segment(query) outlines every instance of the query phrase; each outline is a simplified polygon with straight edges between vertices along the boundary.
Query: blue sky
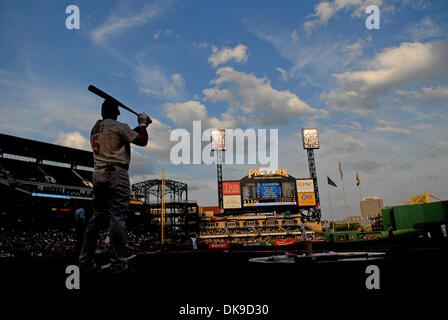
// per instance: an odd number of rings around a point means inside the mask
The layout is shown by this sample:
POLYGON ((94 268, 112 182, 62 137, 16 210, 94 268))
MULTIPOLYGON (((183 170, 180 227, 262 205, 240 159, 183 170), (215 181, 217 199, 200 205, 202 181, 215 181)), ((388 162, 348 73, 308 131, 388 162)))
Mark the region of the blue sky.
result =
MULTIPOLYGON (((448 80, 447 3, 443 1, 334 0, 328 1, 15 1, 2 1, 0 5, 0 113, 1 133, 88 149, 89 130, 98 118, 101 100, 86 90, 89 84, 94 84, 128 105, 153 117, 148 148, 134 148, 130 179, 134 182, 157 177, 164 167, 169 178, 187 182, 191 188, 190 197, 203 205, 216 205, 216 167, 204 165, 172 165, 169 159, 171 130, 190 127, 193 120, 202 120, 203 127, 279 129, 279 165, 296 177, 308 177, 307 159, 297 132, 304 127, 318 127, 322 147, 315 152, 323 215, 329 217, 326 175, 340 185, 337 168, 339 160, 342 165, 350 215, 359 215, 360 195, 355 183, 355 173, 359 172, 363 196, 380 196, 387 205, 401 204, 412 195, 427 192, 448 199, 448 133, 447 124, 448 80), (365 26, 365 7, 375 3, 380 9, 380 30, 368 30, 365 26), (67 30, 65 8, 73 3, 80 8, 80 30, 67 30)), ((254 165, 224 165, 224 179, 239 179, 254 165)), ((345 216, 341 187, 330 190, 336 217, 345 216)), ((123 110, 120 121, 136 126, 136 117, 123 110)))

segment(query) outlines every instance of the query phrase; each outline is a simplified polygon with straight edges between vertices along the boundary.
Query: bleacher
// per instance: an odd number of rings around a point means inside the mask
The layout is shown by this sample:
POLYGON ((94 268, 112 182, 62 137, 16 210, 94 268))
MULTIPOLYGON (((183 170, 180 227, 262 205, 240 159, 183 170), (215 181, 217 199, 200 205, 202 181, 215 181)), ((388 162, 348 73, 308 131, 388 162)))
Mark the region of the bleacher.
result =
MULTIPOLYGON (((56 183, 64 185, 77 186, 82 187, 86 187, 81 178, 76 175, 71 168, 67 168, 54 166, 50 165, 41 165, 42 169, 50 175, 56 179, 56 183)), ((92 173, 87 171, 82 172, 82 176, 85 176, 84 180, 92 181, 92 173)), ((77 173, 81 170, 76 170, 77 173)))
POLYGON ((45 178, 41 171, 39 171, 35 163, 27 161, 17 160, 6 158, 1 158, 0 162, 3 169, 8 171, 10 173, 10 177, 16 180, 20 180, 41 182, 45 182, 45 178))
POLYGON ((61 195, 84 197, 90 197, 92 186, 92 171, 87 170, 90 168, 93 170, 93 156, 91 152, 27 139, 0 134, 0 165, 2 185, 13 185, 29 191, 30 193, 37 192, 61 195), (80 165, 84 169, 77 169, 80 165))

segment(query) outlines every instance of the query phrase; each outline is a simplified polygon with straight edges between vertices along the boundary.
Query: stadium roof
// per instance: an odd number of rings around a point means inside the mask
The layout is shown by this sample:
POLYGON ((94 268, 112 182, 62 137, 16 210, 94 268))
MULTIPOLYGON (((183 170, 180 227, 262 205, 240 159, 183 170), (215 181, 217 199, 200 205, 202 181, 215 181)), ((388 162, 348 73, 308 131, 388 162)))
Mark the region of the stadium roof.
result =
POLYGON ((0 153, 5 153, 19 156, 28 157, 44 160, 71 164, 73 163, 79 166, 93 167, 93 156, 92 152, 82 150, 33 140, 12 136, 0 133, 0 153))

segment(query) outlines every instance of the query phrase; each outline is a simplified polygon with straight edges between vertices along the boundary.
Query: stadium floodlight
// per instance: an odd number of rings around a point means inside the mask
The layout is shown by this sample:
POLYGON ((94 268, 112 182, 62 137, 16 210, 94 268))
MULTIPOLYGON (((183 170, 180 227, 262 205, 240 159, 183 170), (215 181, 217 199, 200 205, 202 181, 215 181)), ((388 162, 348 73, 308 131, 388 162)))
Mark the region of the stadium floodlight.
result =
POLYGON ((226 137, 225 130, 223 129, 212 129, 211 136, 212 147, 212 151, 225 151, 226 149, 226 137))
POLYGON ((211 137, 210 137, 212 145, 212 151, 216 151, 217 161, 217 174, 218 196, 218 204, 220 209, 223 209, 223 205, 222 174, 222 151, 226 151, 226 140, 225 129, 212 129, 211 133, 211 137))
POLYGON ((318 132, 317 128, 304 128, 302 129, 302 133, 303 145, 304 149, 319 149, 319 145, 318 132))

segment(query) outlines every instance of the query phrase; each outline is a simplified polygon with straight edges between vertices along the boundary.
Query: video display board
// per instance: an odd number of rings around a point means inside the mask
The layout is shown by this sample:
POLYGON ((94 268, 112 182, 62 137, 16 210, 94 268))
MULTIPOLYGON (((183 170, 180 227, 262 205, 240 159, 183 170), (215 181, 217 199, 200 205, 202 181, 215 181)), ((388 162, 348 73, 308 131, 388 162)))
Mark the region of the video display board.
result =
POLYGON ((223 182, 223 208, 226 209, 237 209, 241 208, 241 193, 240 182, 238 181, 229 181, 227 182, 223 182))
POLYGON ((298 198, 299 206, 315 206, 316 204, 315 193, 313 192, 309 193, 298 193, 298 198))
POLYGON ((297 203, 295 192, 294 183, 293 181, 281 181, 277 182, 263 181, 256 181, 258 182, 244 183, 242 185, 242 191, 243 205, 244 207, 257 206, 266 206, 289 205, 296 205, 297 203))
POLYGON ((296 182, 297 189, 298 195, 297 194, 298 204, 300 206, 315 206, 316 204, 315 194, 314 183, 313 179, 297 179, 296 182))

